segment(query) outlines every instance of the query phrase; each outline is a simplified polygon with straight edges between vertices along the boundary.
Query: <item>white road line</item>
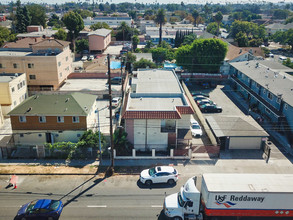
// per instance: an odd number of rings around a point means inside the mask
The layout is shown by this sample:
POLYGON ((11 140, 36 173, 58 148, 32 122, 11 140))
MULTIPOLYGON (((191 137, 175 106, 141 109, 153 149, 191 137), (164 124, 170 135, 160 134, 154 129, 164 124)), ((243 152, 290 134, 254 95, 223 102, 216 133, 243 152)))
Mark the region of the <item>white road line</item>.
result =
POLYGON ((162 208, 162 205, 151 205, 152 208, 162 208))
POLYGON ((105 208, 108 206, 106 205, 89 205, 86 207, 91 208, 105 208))

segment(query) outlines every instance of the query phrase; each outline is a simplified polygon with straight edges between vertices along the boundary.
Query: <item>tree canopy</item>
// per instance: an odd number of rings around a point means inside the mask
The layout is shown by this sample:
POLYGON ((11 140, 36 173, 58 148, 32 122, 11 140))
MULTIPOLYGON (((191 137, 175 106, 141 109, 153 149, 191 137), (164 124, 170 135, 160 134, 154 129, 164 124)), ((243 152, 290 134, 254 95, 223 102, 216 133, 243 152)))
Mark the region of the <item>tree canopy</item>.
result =
POLYGON ((191 44, 193 45, 188 45, 182 46, 178 48, 175 54, 176 60, 177 65, 182 67, 188 71, 192 72, 207 73, 218 73, 221 65, 226 55, 228 48, 227 44, 222 41, 218 39, 197 39, 191 44))
POLYGON ((63 29, 57 29, 59 30, 55 33, 54 38, 57 39, 65 41, 67 40, 67 34, 65 30, 63 29))
POLYGON ((45 29, 47 25, 46 23, 47 19, 46 13, 46 9, 42 6, 38 4, 27 5, 29 13, 31 17, 31 25, 42 25, 45 29))
POLYGON ((106 23, 104 22, 98 22, 96 23, 91 25, 90 28, 90 29, 95 30, 105 28, 106 29, 110 29, 111 30, 110 26, 106 23))
POLYGON ((272 37, 273 41, 275 42, 279 42, 281 44, 287 44, 291 47, 291 51, 293 51, 293 29, 290 29, 286 31, 277 31, 272 37))

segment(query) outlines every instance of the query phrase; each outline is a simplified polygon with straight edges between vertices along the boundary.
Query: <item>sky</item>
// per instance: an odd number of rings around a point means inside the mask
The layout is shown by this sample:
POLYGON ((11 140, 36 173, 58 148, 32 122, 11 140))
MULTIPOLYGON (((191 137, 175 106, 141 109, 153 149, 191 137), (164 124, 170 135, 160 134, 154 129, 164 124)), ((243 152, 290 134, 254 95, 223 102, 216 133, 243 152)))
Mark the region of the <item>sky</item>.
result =
MULTIPOLYGON (((193 3, 199 4, 203 4, 210 3, 215 4, 219 3, 223 4, 228 3, 244 3, 242 4, 249 3, 256 3, 269 2, 276 3, 280 2, 289 3, 293 3, 293 0, 282 0, 284 1, 277 0, 153 0, 149 1, 146 1, 149 3, 158 3, 162 4, 175 3, 180 4, 181 2, 182 1, 186 4, 195 4, 193 3)), ((34 3, 38 3, 59 4, 69 2, 86 2, 91 3, 95 1, 95 3, 104 3, 109 2, 110 4, 113 3, 129 2, 132 3, 146 3, 146 2, 145 0, 21 0, 22 3, 28 3, 26 2, 34 3)), ((7 4, 7 3, 11 2, 11 0, 1 0, 1 3, 7 4)), ((15 2, 16 2, 16 0, 12 0, 15 2)))

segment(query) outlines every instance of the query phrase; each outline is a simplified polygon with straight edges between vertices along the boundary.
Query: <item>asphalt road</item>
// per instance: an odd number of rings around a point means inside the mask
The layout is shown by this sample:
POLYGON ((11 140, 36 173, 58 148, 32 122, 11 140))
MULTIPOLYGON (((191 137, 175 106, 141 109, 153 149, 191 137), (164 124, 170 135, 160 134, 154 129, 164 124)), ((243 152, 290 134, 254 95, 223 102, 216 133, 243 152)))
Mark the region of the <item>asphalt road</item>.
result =
POLYGON ((175 186, 169 186, 164 184, 160 185, 156 185, 151 188, 146 187, 139 182, 137 175, 122 175, 108 178, 88 176, 19 176, 19 183, 17 189, 6 188, 9 176, 0 176, 0 220, 6 220, 13 219, 21 205, 33 200, 42 198, 61 199, 64 204, 64 208, 60 220, 105 219, 164 219, 161 213, 165 194, 168 195, 179 191, 179 189, 186 181, 188 177, 182 177, 175 186))

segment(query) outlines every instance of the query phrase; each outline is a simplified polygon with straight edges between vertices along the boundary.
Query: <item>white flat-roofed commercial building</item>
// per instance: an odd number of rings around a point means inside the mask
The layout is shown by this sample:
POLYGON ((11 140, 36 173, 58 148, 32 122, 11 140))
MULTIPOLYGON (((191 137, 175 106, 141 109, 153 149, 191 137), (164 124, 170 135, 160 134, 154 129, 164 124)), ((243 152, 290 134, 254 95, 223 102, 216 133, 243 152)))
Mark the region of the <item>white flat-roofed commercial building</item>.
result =
POLYGON ((131 91, 126 98, 123 114, 123 118, 125 119, 125 129, 128 134, 128 140, 133 144, 135 149, 145 151, 152 149, 161 150, 166 150, 169 145, 176 148, 180 145, 188 144, 191 138, 190 127, 190 115, 194 114, 193 110, 190 106, 183 89, 174 71, 170 70, 150 69, 135 71, 131 86, 131 91))
POLYGON ((89 26, 98 23, 98 22, 103 23, 103 22, 107 24, 111 27, 116 27, 120 26, 121 23, 124 22, 129 26, 131 26, 132 22, 132 18, 130 17, 123 16, 119 17, 120 16, 114 17, 100 16, 102 17, 93 17, 95 18, 88 17, 85 19, 83 19, 84 23, 84 25, 89 26))

